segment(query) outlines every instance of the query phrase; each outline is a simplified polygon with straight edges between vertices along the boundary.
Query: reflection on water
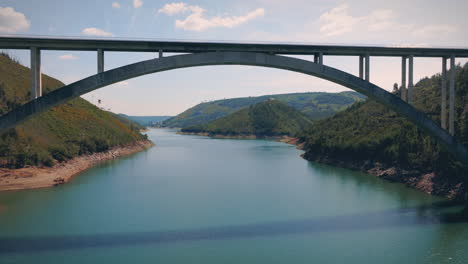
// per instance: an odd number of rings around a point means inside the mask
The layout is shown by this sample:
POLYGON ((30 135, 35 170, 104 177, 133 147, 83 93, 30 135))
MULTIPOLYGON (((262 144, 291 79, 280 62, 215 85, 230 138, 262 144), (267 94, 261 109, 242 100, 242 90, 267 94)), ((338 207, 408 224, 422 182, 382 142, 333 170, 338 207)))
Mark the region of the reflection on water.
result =
POLYGON ((302 152, 291 145, 263 140, 234 140, 178 135, 169 130, 158 129, 147 132, 157 147, 126 158, 108 162, 84 173, 68 184, 55 188, 5 193, 0 193, 0 263, 7 263, 215 263, 465 263, 468 258, 468 209, 463 205, 451 202, 407 188, 400 184, 386 182, 367 174, 305 161, 299 156, 302 152))
MULTIPOLYGON (((360 214, 338 216, 315 219, 288 221, 232 226, 204 228, 200 229, 182 230, 159 232, 149 232, 114 234, 100 234, 84 236, 65 236, 10 238, 0 238, 0 254, 13 253, 25 253, 39 251, 74 249, 93 247, 109 247, 128 246, 140 244, 158 244, 177 243, 189 241, 206 240, 240 239, 297 234, 307 234, 319 232, 341 232, 382 228, 418 225, 430 225, 468 223, 468 209, 464 205, 451 202, 442 202, 434 204, 413 208, 399 209, 360 214), (464 207, 464 210, 459 211, 460 207, 464 207)), ((444 246, 449 246, 451 241, 444 241, 444 246)), ((464 229, 468 228, 465 224, 464 229)))

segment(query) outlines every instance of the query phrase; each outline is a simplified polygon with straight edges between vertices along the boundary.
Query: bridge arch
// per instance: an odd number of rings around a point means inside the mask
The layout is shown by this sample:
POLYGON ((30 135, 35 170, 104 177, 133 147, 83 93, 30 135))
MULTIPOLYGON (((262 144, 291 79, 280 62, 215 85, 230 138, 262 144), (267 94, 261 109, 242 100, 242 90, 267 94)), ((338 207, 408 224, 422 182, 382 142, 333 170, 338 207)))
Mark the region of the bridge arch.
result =
POLYGON ((92 91, 118 82, 144 75, 181 68, 215 65, 241 65, 258 66, 281 69, 318 77, 344 86, 367 96, 404 116, 422 130, 429 134, 464 164, 468 164, 468 150, 452 136, 440 127, 423 113, 419 111, 396 96, 369 82, 350 74, 328 66, 297 58, 260 53, 242 52, 207 52, 164 57, 131 64, 96 74, 53 91, 23 105, 0 117, 0 134, 35 115, 67 101, 92 91))

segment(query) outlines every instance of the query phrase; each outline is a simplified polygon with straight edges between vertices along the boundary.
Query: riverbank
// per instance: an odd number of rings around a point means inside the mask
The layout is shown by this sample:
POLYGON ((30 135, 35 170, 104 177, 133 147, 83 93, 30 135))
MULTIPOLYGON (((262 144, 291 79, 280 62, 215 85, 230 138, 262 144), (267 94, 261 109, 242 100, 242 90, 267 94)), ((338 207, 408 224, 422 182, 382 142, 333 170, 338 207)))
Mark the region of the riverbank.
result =
POLYGON ((125 146, 114 147, 107 151, 80 156, 64 162, 56 164, 52 167, 28 167, 17 169, 12 169, 0 168, 0 191, 7 191, 29 189, 41 188, 61 185, 71 180, 72 177, 102 162, 133 154, 147 149, 155 145, 149 140, 142 140, 125 146))
POLYGON ((218 139, 263 139, 277 141, 289 144, 296 145, 297 149, 302 149, 303 145, 299 138, 288 136, 259 136, 251 134, 252 135, 228 135, 216 134, 212 134, 205 132, 184 132, 180 131, 176 133, 182 135, 190 135, 205 136, 218 139))
POLYGON ((393 182, 402 183, 407 186, 429 194, 444 197, 453 200, 464 202, 468 202, 468 190, 465 183, 461 180, 453 179, 449 177, 432 172, 425 172, 417 170, 407 170, 393 166, 389 166, 378 162, 364 161, 360 162, 354 161, 338 160, 330 159, 326 157, 319 157, 309 153, 305 153, 301 156, 306 160, 359 171, 367 173, 388 181, 393 182))

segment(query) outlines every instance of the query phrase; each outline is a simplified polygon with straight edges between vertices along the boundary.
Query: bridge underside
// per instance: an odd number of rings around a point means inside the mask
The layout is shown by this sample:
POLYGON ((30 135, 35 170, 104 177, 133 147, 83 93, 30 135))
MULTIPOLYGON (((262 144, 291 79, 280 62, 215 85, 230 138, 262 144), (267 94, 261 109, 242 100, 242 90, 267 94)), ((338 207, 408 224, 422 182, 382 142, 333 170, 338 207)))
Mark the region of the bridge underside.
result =
POLYGON ((33 116, 74 98, 100 88, 106 86, 129 79, 148 74, 182 68, 213 65, 240 65, 259 66, 280 69, 297 72, 328 80, 354 90, 375 100, 404 116, 422 130, 429 134, 464 164, 468 164, 468 150, 453 137, 424 114, 396 96, 373 84, 361 78, 322 64, 295 58, 261 53, 239 52, 208 52, 157 58, 102 72, 58 89, 34 100, 0 117, 0 134, 33 116))

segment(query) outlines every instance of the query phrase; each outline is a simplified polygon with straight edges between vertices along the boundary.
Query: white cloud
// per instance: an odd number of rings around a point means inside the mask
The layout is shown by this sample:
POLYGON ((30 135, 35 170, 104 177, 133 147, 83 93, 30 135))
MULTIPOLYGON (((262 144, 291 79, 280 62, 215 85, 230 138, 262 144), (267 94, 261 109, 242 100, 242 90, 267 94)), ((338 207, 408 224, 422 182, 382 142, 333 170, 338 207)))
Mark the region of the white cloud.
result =
POLYGON ((175 23, 176 27, 186 30, 195 31, 203 31, 212 28, 220 27, 231 28, 238 26, 258 17, 261 17, 265 15, 265 11, 263 8, 259 8, 246 14, 242 16, 217 16, 209 18, 205 18, 204 14, 206 10, 198 6, 192 6, 185 3, 180 2, 178 3, 172 3, 164 5, 161 9, 158 10, 159 13, 163 13, 167 15, 173 15, 183 13, 188 11, 192 12, 186 18, 181 20, 177 19, 175 23))
POLYGON ((0 32, 7 33, 13 33, 26 30, 30 27, 30 23, 27 19, 23 13, 17 12, 12 8, 10 7, 0 7, 0 32))
POLYGON ((113 36, 113 34, 111 32, 107 32, 103 30, 96 28, 92 27, 90 28, 86 28, 82 30, 82 34, 89 36, 93 36, 108 37, 113 36))
POLYGON ((116 2, 113 2, 112 5, 113 8, 117 8, 117 9, 121 7, 120 3, 116 2))
POLYGON ((133 6, 134 8, 138 8, 142 6, 143 5, 143 1, 141 0, 133 0, 133 6))
POLYGON ((79 58, 77 57, 72 54, 65 54, 60 56, 59 55, 59 59, 64 60, 74 60, 79 58))
POLYGON ((177 3, 172 3, 164 5, 161 9, 158 10, 159 13, 163 13, 167 15, 173 15, 186 12, 187 11, 198 12, 202 12, 204 11, 201 7, 197 6, 191 6, 185 3, 181 2, 177 3))
POLYGON ((334 8, 328 12, 326 12, 320 16, 319 20, 321 23, 320 32, 327 36, 334 36, 343 34, 352 31, 356 25, 360 22, 361 18, 352 16, 348 14, 348 10, 349 6, 346 4, 344 4, 334 8))
POLYGON ((354 16, 349 13, 349 5, 345 4, 342 4, 321 15, 319 19, 320 26, 319 31, 326 37, 332 37, 341 35, 352 32, 355 33, 359 32, 361 33, 372 34, 372 32, 392 31, 397 32, 402 35, 414 35, 418 37, 422 37, 433 36, 440 33, 452 33, 457 31, 456 27, 449 25, 434 25, 418 26, 411 24, 406 24, 398 22, 397 18, 393 10, 387 9, 381 9, 375 10, 364 16, 354 16))

